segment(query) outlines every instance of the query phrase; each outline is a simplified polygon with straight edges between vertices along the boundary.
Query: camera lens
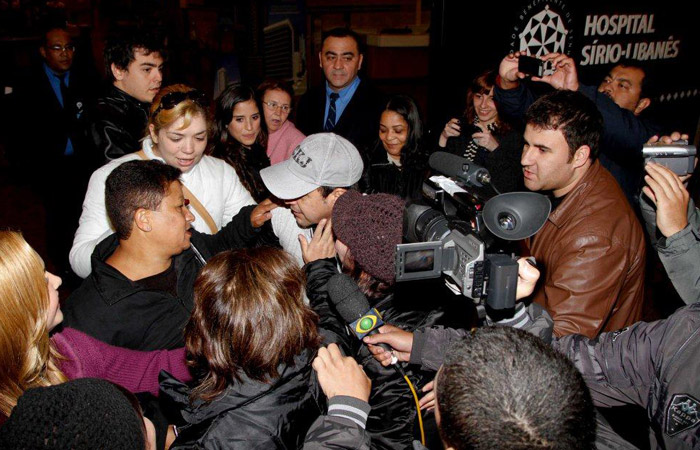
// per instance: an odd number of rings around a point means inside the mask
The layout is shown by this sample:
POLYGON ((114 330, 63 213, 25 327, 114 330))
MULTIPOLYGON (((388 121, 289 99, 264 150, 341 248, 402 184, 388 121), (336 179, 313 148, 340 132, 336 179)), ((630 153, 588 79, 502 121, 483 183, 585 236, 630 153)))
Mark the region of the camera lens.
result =
POLYGON ((516 220, 511 214, 503 213, 498 216, 498 223, 501 229, 508 231, 513 231, 516 227, 516 220))

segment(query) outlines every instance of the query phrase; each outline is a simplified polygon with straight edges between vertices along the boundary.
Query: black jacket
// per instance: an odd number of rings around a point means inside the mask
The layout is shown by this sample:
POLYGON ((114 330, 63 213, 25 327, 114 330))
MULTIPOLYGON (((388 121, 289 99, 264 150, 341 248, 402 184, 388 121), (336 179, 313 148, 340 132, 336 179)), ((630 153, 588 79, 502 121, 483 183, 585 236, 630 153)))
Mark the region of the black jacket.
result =
MULTIPOLYGON (((392 367, 385 368, 374 359, 367 347, 355 338, 351 342, 355 358, 372 381, 372 386, 369 402, 372 408, 367 423, 367 431, 371 437, 371 445, 373 449, 392 449, 409 448, 414 438, 413 431, 417 413, 414 401, 408 386, 392 367)), ((404 285, 397 285, 395 293, 377 301, 370 300, 370 304, 381 313, 384 321, 409 331, 443 322, 446 318, 445 311, 442 307, 441 296, 432 283, 423 285, 413 283, 404 285)), ((309 263, 305 267, 307 275, 307 294, 314 310, 322 317, 336 314, 327 297, 326 284, 329 278, 338 272, 335 259, 324 259, 309 263)), ((415 367, 406 367, 405 370, 417 390, 432 379, 432 375, 419 370, 415 367)))
POLYGON ((161 391, 182 409, 182 415, 187 424, 178 428, 178 437, 170 448, 174 450, 179 449, 294 449, 302 447, 307 430, 324 409, 325 402, 311 366, 316 351, 309 349, 296 356, 294 365, 279 367, 280 377, 269 384, 251 380, 244 376, 242 383, 231 384, 221 396, 208 404, 198 401, 189 405, 189 388, 166 373, 161 372, 161 391))
MULTIPOLYGON (((524 184, 521 162, 521 157, 524 143, 521 132, 512 129, 502 134, 495 132, 494 136, 500 144, 493 152, 479 146, 473 162, 487 169, 491 175, 492 183, 500 193, 519 191, 524 190, 524 184)), ((462 157, 465 149, 471 140, 471 136, 465 136, 461 136, 448 138, 445 149, 437 147, 435 151, 446 151, 462 157)))
POLYGON ((139 101, 114 86, 110 86, 105 94, 97 100, 91 120, 90 129, 90 134, 94 150, 103 163, 137 151, 141 149, 141 140, 146 134, 150 104, 139 101))
MULTIPOLYGON (((361 80, 352 98, 337 121, 333 132, 349 140, 361 152, 368 147, 377 139, 380 115, 384 105, 383 96, 365 81, 361 80)), ((326 102, 326 91, 325 82, 319 86, 312 88, 303 95, 298 104, 295 125, 306 136, 317 133, 324 132, 324 118, 326 102)))
POLYGON ((75 174, 82 173, 85 182, 94 166, 90 161, 91 153, 88 138, 87 107, 91 100, 91 82, 75 70, 71 70, 68 88, 69 98, 61 106, 42 64, 24 76, 12 94, 13 110, 7 132, 9 156, 20 165, 31 170, 35 181, 49 187, 67 174, 55 174, 57 165, 68 158, 64 156, 67 140, 71 139, 74 153, 70 158, 70 166, 75 167, 75 174))
MULTIPOLYGON (((181 412, 186 425, 178 427, 179 435, 171 449, 203 448, 208 449, 296 449, 302 446, 308 429, 315 420, 325 412, 326 400, 322 393, 311 364, 316 355, 316 349, 306 349, 296 357, 292 366, 281 365, 277 367, 280 377, 267 384, 252 380, 243 375, 243 382, 230 384, 220 397, 207 404, 200 401, 189 404, 189 388, 166 373, 161 373, 161 390, 181 412)), ((334 341, 346 355, 350 352, 350 339, 345 327, 334 315, 325 314, 319 317, 318 327, 325 346, 334 341)))
POLYGON ((417 165, 408 165, 404 167, 399 167, 388 161, 386 150, 380 145, 375 147, 365 168, 365 172, 360 183, 360 188, 363 193, 386 193, 399 196, 409 203, 422 200, 422 185, 429 173, 427 158, 417 165))
POLYGON ((203 234, 192 229, 191 247, 173 258, 174 268, 177 274, 177 298, 164 291, 148 290, 128 279, 104 261, 115 251, 119 243, 116 234, 109 236, 96 247, 92 257, 93 272, 66 301, 63 307, 65 325, 82 331, 108 344, 144 351, 160 349, 172 349, 184 346, 183 329, 193 308, 193 284, 204 263, 197 254, 198 252, 205 261, 221 251, 245 246, 257 233, 250 223, 250 214, 255 205, 243 208, 224 228, 214 235, 203 234))

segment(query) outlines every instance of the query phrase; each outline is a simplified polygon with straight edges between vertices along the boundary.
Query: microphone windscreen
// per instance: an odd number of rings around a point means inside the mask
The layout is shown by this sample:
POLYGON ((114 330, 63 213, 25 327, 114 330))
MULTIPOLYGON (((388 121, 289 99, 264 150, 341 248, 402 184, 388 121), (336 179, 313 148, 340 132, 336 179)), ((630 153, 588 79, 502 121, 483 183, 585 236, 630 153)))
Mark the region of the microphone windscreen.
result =
POLYGON ((464 173, 463 168, 464 164, 471 164, 472 162, 462 157, 446 152, 439 151, 431 154, 429 158, 429 166, 438 172, 452 178, 456 178, 464 173))
POLYGON ((346 274, 335 274, 328 280, 327 287, 330 301, 335 307, 338 313, 346 323, 352 323, 364 315, 370 308, 368 300, 355 281, 346 274))

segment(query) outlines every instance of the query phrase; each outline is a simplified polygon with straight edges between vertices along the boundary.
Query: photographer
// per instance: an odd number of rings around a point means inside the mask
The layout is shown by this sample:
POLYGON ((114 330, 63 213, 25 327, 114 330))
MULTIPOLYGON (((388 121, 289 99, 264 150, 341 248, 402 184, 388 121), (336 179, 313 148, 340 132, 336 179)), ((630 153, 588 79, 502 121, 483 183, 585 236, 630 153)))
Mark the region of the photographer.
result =
MULTIPOLYGON (((696 302, 700 299, 700 272, 697 267, 700 260, 700 217, 684 184, 690 176, 680 177, 664 166, 651 162, 644 167, 647 173, 645 180, 648 184, 643 189, 644 196, 640 196, 640 206, 652 244, 657 251, 660 259, 670 279, 683 301, 688 304, 696 302)), ((688 136, 675 133, 670 136, 660 138, 664 142, 669 144, 680 139, 687 139, 688 136)), ((649 143, 658 141, 655 136, 649 143)))

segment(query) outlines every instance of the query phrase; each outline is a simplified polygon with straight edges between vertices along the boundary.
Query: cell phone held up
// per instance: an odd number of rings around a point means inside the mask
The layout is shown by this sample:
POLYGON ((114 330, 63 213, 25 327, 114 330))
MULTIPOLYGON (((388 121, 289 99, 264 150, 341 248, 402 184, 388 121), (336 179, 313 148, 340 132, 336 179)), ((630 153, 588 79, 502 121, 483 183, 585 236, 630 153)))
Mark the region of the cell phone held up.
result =
POLYGON ((518 58, 518 71, 530 76, 541 77, 553 73, 553 68, 550 61, 546 61, 533 57, 525 55, 520 55, 518 58))
POLYGON ((471 138, 472 134, 484 131, 476 125, 467 121, 466 118, 461 118, 459 122, 460 126, 460 135, 462 136, 471 138))
POLYGON ((679 140, 670 144, 666 144, 659 142, 652 144, 644 144, 642 151, 645 162, 654 162, 668 168, 679 176, 684 176, 693 172, 695 163, 694 161, 697 153, 696 147, 688 144, 687 140, 679 140))

